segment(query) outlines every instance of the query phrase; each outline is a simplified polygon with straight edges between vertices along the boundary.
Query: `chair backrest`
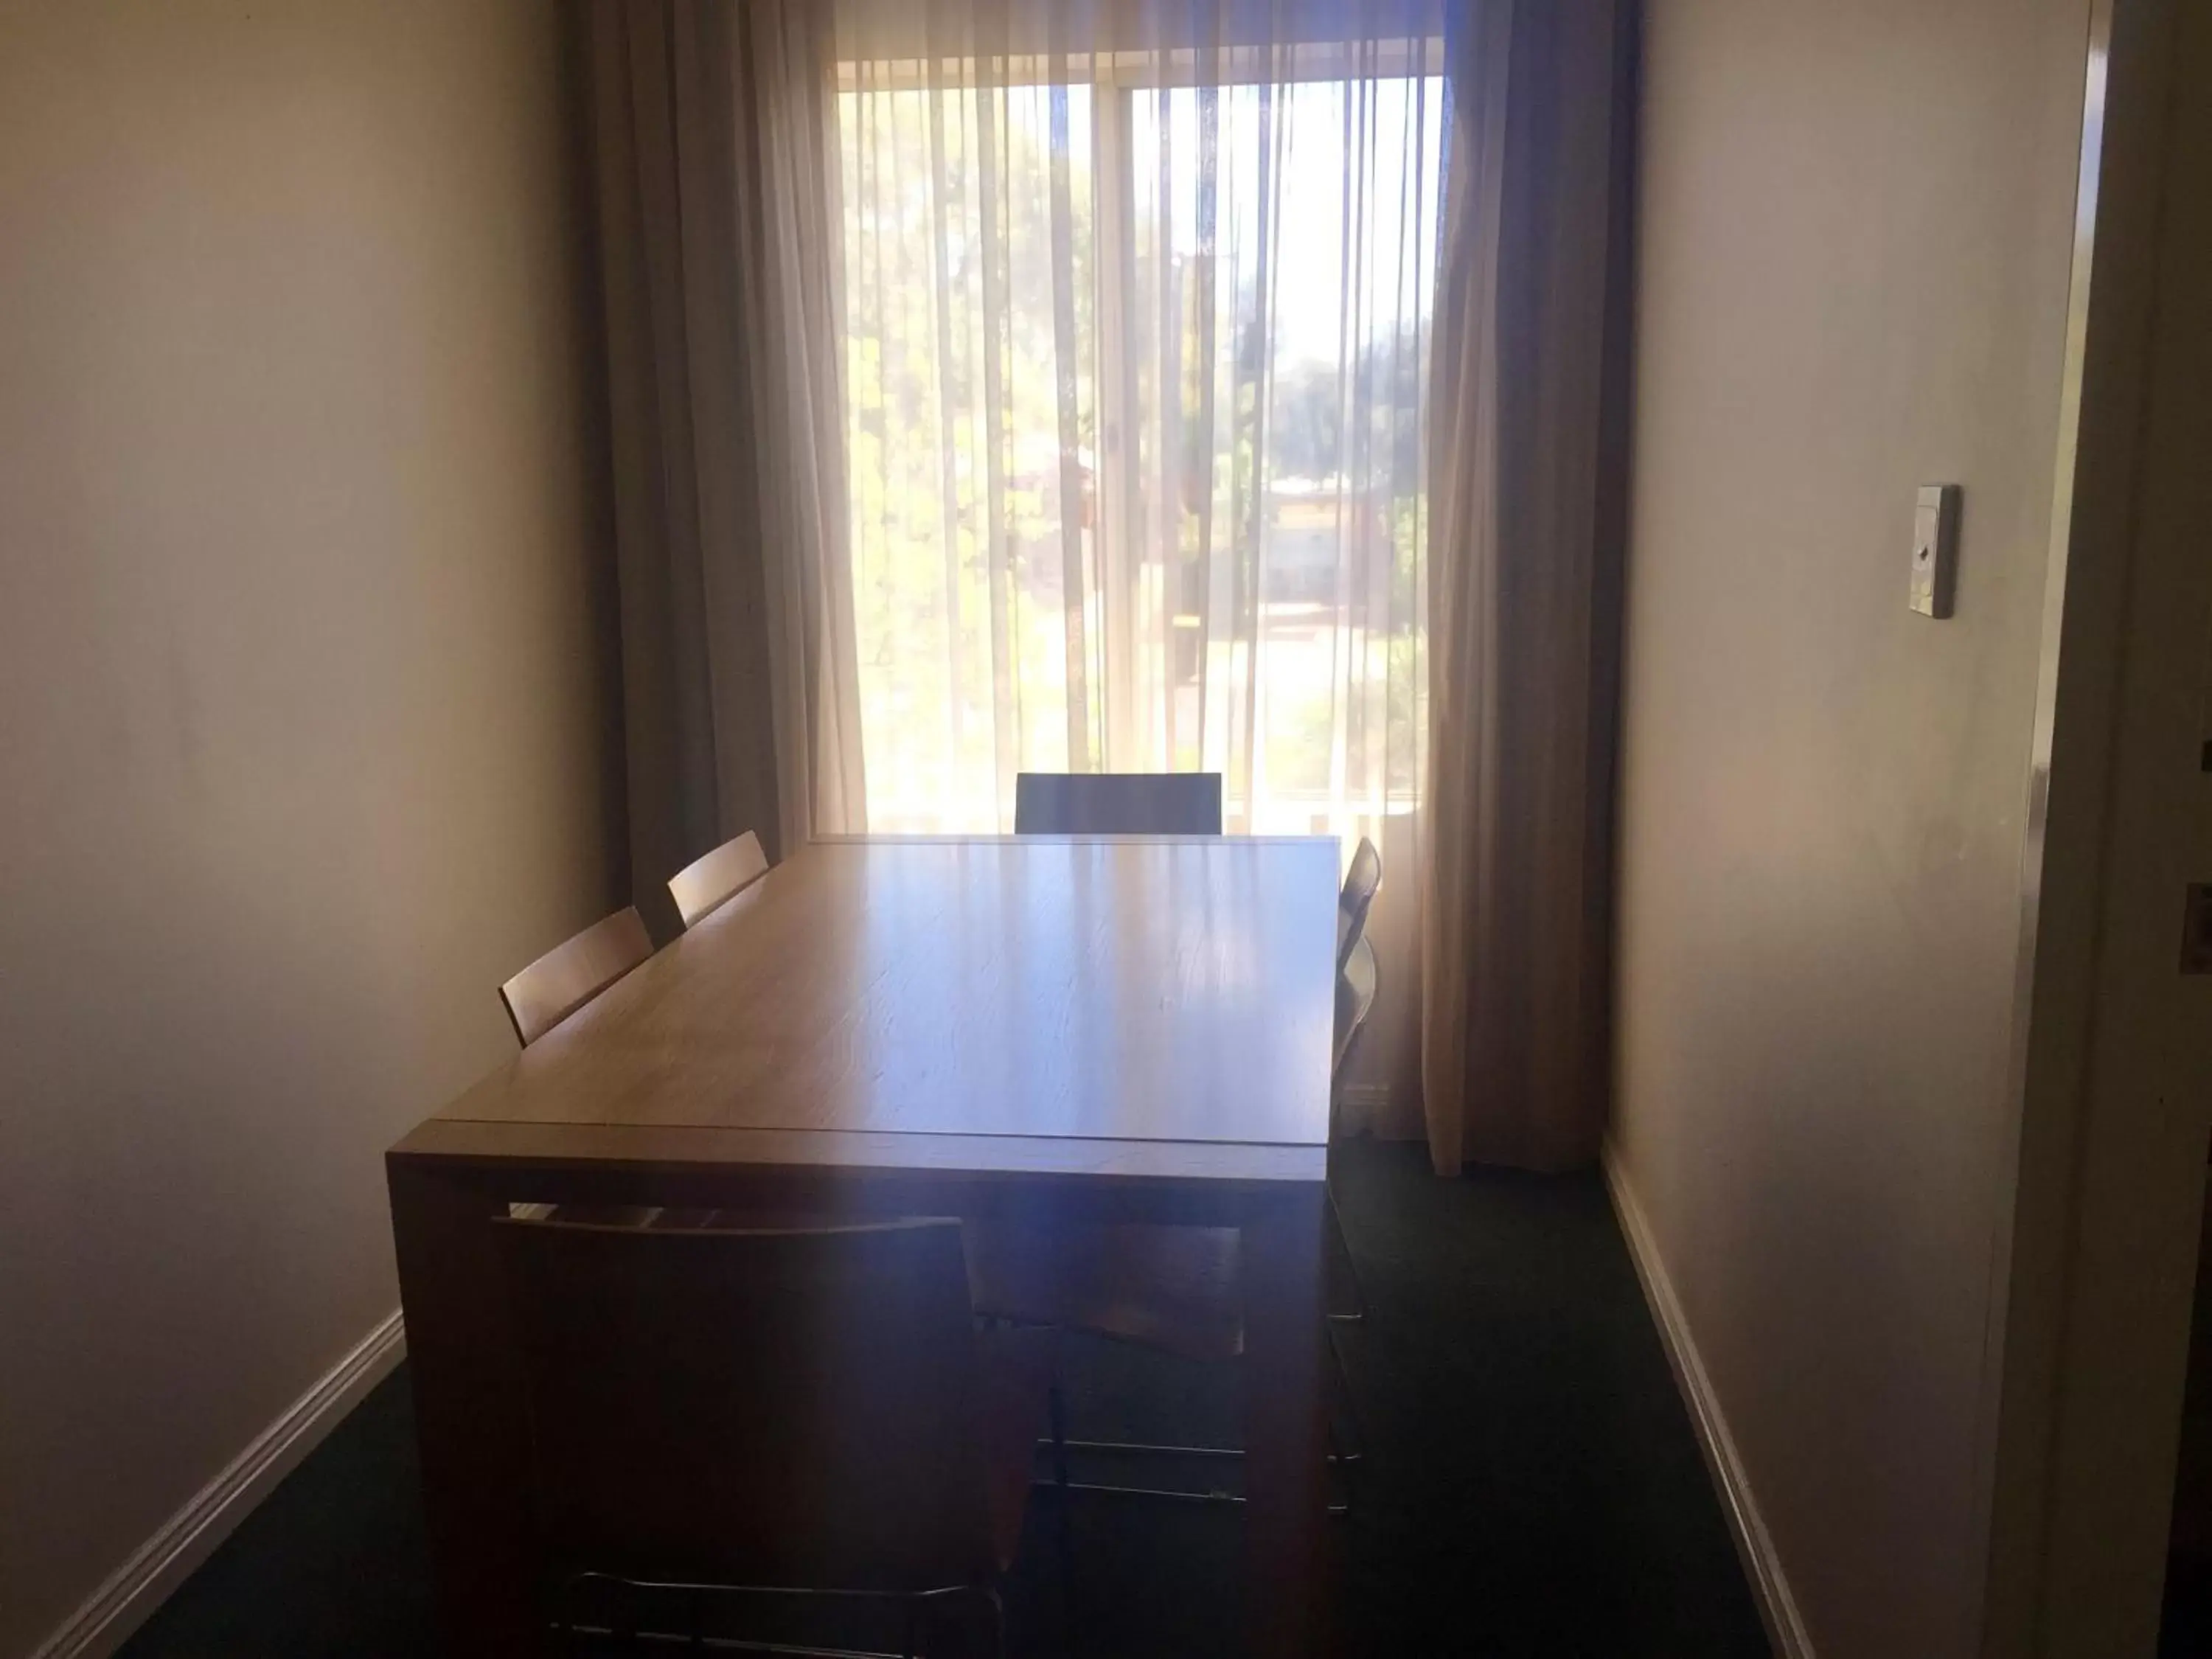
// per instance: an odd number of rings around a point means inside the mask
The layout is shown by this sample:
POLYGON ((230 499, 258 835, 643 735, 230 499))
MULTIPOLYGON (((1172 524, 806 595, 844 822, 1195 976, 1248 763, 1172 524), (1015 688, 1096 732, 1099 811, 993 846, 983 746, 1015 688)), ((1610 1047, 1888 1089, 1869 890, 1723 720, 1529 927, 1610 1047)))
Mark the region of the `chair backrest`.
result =
POLYGON ((1370 839, 1363 836, 1346 876, 1340 896, 1337 945, 1337 965, 1340 974, 1345 969, 1352 951, 1363 939, 1369 914, 1382 876, 1379 854, 1370 839))
POLYGON ((577 934, 532 963, 501 987, 501 995, 521 1043, 527 1046, 652 955, 652 943, 637 910, 628 907, 577 934))
POLYGON ((769 866, 756 834, 749 830, 706 854, 668 880, 667 886, 687 930, 696 922, 766 872, 769 866))
POLYGON ((707 1583, 913 1591, 976 1582, 994 1562, 978 1437, 976 1351, 958 1221, 924 1220, 839 1228, 662 1231, 514 1218, 496 1219, 523 1358, 535 1510, 550 1570, 707 1583))
POLYGON ((1341 1076, 1348 1054, 1371 1014, 1379 988, 1379 969, 1371 943, 1363 936, 1356 939, 1336 981, 1332 1067, 1332 1080, 1341 1076))
POLYGON ((1215 773, 1077 774, 1022 772, 1017 775, 1015 830, 1017 834, 1220 835, 1223 824, 1221 775, 1215 773))

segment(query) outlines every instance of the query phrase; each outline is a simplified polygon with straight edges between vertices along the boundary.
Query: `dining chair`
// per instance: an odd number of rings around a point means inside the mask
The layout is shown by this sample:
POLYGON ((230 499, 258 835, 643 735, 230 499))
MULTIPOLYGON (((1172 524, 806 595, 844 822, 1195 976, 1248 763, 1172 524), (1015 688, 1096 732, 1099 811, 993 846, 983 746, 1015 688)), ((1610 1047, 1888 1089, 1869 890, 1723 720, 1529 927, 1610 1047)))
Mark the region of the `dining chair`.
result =
POLYGON ((672 1639, 732 1646, 731 1624, 809 1597, 887 1606, 901 1613, 908 1654, 957 1619, 1005 1651, 999 1585, 1015 1557, 1052 1373, 1038 1333, 977 1331, 971 1315, 958 1220, 917 1219, 870 1224, 657 1231, 509 1218, 495 1221, 518 1340, 520 1403, 527 1424, 529 1490, 549 1613, 570 1640, 612 1635, 644 1650, 672 1639))
MULTIPOLYGON (((1356 1040, 1364 1030, 1373 1009, 1379 988, 1379 974, 1372 943, 1363 936, 1353 942, 1337 981, 1332 1065, 1333 1075, 1340 1079, 1356 1040)), ((1332 1139, 1335 1134, 1334 1099, 1332 1105, 1332 1139)))
MULTIPOLYGON (((971 1231, 969 1249, 979 1306, 995 1316, 1114 1337, 1194 1360, 1230 1360, 1242 1354, 1243 1341, 1238 1273, 1239 1237, 1235 1230, 1180 1224, 1129 1224, 1066 1231, 993 1226, 971 1231)), ((1366 898, 1358 904, 1346 964, 1337 978, 1331 1086, 1331 1139, 1336 1139, 1343 1067, 1372 1010, 1378 986, 1376 954, 1364 931, 1368 903, 1379 880, 1379 860, 1376 875, 1362 878, 1366 898)), ((1332 1189, 1328 1198, 1327 1310, 1333 1322, 1356 1323, 1365 1318, 1366 1302, 1332 1189)))
POLYGON ((1369 914, 1382 878, 1380 855, 1370 838, 1362 836, 1340 889, 1338 917, 1337 968, 1342 973, 1352 951, 1364 937, 1369 914))
POLYGON ((1016 778, 1016 835, 1220 835, 1223 828, 1222 781, 1219 773, 1121 773, 1080 774, 1022 772, 1016 778))
MULTIPOLYGON (((1365 927, 1382 881, 1382 862, 1371 839, 1362 836, 1340 890, 1337 927, 1337 977, 1332 1062, 1333 1084, 1340 1079, 1345 1062, 1372 1012, 1379 986, 1377 960, 1365 927)), ((1333 1086, 1331 1136, 1336 1135, 1335 1108, 1336 1091, 1333 1086)))
MULTIPOLYGON (((1049 1231, 997 1226, 970 1230, 969 1253, 979 1306, 988 1314, 1022 1322, 1073 1327, 1142 1342, 1192 1358, 1226 1358, 1242 1351, 1241 1316, 1236 1316, 1236 1230, 1191 1226, 1134 1224, 1049 1231)), ((1221 775, 1217 773, 1020 773, 1017 775, 1016 834, 1219 835, 1222 828, 1221 775)))
MULTIPOLYGON (((1235 1229, 1136 1224, 1063 1229, 1050 1226, 969 1229, 969 1267, 977 1308, 990 1322, 1105 1337, 1191 1361, 1241 1363, 1246 1348, 1239 1234, 1235 1229)), ((1214 1485, 1202 1491, 1072 1480, 1067 1462, 1070 1453, 1236 1464, 1245 1456, 1242 1448, 1069 1438, 1057 1379, 1050 1399, 1051 1436, 1037 1442, 1054 1459, 1051 1484, 1062 1492, 1240 1506, 1244 1499, 1214 1485)), ((1332 1421, 1328 1462, 1347 1481, 1361 1463, 1363 1434, 1343 1357, 1331 1334, 1332 1377, 1342 1424, 1332 1421)), ((1329 1505, 1333 1517, 1349 1513, 1351 1488, 1329 1505)))
MULTIPOLYGON (((519 1040, 526 1048, 652 955, 651 941, 638 912, 632 906, 599 921, 540 957, 499 988, 502 1001, 519 1040)), ((654 1225, 662 1212, 654 1206, 600 1206, 586 1212, 540 1203, 511 1205, 511 1213, 522 1218, 577 1217, 635 1225, 654 1225)))
POLYGON ((756 834, 749 830, 705 854, 668 880, 667 885, 686 929, 764 874, 769 865, 756 834))
MULTIPOLYGON (((974 1231, 969 1243, 980 1306, 996 1315, 1115 1337, 1195 1359, 1231 1359, 1243 1352, 1236 1231, 1188 1225, 1135 1224, 1077 1231, 1060 1237, 995 1226, 974 1231)), ((1373 1008, 1378 984, 1376 955, 1364 927, 1382 876, 1380 856, 1370 838, 1361 838, 1339 896, 1339 957, 1332 1061, 1330 1135, 1336 1138, 1343 1066, 1373 1008)), ((1328 1311, 1334 1322, 1357 1322, 1364 1318, 1365 1302, 1332 1191, 1329 1200, 1328 1311)))
MULTIPOLYGON (((968 1240, 976 1306, 988 1316, 1125 1340, 1188 1359, 1226 1362, 1240 1358, 1245 1346, 1237 1230, 1167 1223, 1099 1225, 971 1228, 968 1240)), ((1219 834, 1221 826, 1219 774, 1074 775, 1023 773, 1017 779, 1016 834, 1219 834)), ((1121 1442, 1072 1441, 1055 1436, 1056 1479, 1070 1490, 1127 1496, 1237 1503, 1229 1494, 1067 1481, 1063 1461, 1068 1449, 1109 1454, 1139 1452, 1224 1460, 1242 1458, 1237 1449, 1136 1445, 1121 1442)), ((1374 878, 1364 889, 1368 899, 1379 878, 1379 860, 1364 839, 1361 846, 1374 878)), ((1357 1446, 1332 1454, 1331 1462, 1348 1467, 1358 1460, 1357 1446)), ((1331 1201, 1331 1231, 1338 1254, 1345 1251, 1331 1201)), ((1364 928, 1366 904, 1352 891, 1359 927, 1364 928)), ((1339 933, 1341 945, 1346 896, 1340 892, 1339 933)), ((1358 1318, 1356 1297, 1346 1316, 1358 1318)), ((1336 1376, 1346 1384, 1340 1355, 1336 1376)))
POLYGON ((578 933, 530 964, 500 987, 501 998, 519 1039, 526 1048, 647 958, 652 953, 651 941, 636 908, 629 906, 578 933))
MULTIPOLYGON (((1374 946, 1363 930, 1353 937, 1336 982, 1330 1109, 1330 1139, 1333 1145, 1341 1135, 1340 1111, 1346 1063, 1373 1011, 1379 987, 1379 971, 1374 946)), ((1328 1193, 1329 1243, 1327 1287, 1329 1319, 1339 1323, 1356 1323, 1365 1318, 1366 1299, 1344 1229, 1332 1181, 1328 1193)))
MULTIPOLYGON (((1362 836, 1340 889, 1338 918, 1338 973, 1335 988, 1329 1133, 1333 1144, 1340 1135, 1340 1113, 1346 1064, 1374 1008, 1379 987, 1379 971, 1376 952, 1365 928, 1383 877, 1380 856, 1370 838, 1362 836)), ((1365 1318, 1366 1301, 1331 1185, 1328 1203, 1330 1222, 1328 1286, 1328 1316, 1333 1323, 1358 1323, 1365 1318)))

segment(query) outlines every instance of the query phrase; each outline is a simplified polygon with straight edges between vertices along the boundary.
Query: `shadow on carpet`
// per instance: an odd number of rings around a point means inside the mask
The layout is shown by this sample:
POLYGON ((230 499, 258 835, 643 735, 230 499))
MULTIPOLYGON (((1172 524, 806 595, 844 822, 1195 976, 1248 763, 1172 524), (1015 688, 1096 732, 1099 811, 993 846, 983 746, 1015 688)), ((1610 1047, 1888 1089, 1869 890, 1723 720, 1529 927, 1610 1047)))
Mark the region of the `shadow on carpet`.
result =
MULTIPOLYGON (((1358 1142, 1339 1149, 1336 1191, 1370 1313, 1342 1341, 1366 1452, 1353 1517, 1337 1525, 1344 1568, 1342 1650, 1348 1656, 1481 1656, 1485 1659, 1764 1659, 1770 1650, 1600 1180, 1484 1172, 1439 1182, 1415 1147, 1358 1142)), ((374 1390, 122 1650, 124 1659, 412 1659, 437 1653, 410 1397, 404 1368, 374 1390)), ((1100 1498, 1077 1504, 1076 1554, 1086 1659, 1218 1659, 1237 1648, 1240 1525, 1234 1510, 1100 1498)), ((1080 1438, 1235 1443, 1234 1376, 1104 1343, 1073 1342, 1068 1359, 1072 1434, 1080 1438)), ((1043 1656, 1067 1650, 1050 1498, 1039 1495, 1009 1597, 1018 1653, 1043 1656)))

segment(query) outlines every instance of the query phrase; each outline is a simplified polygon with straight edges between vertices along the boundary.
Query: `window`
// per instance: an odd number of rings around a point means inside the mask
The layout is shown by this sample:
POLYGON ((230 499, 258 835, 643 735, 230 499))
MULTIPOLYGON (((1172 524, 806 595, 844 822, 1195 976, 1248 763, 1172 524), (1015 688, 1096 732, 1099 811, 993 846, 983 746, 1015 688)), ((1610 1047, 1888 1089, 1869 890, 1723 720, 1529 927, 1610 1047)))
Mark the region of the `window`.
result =
POLYGON ((1219 769, 1233 829, 1353 832, 1418 802, 1423 750, 1426 369, 1445 106, 1430 42, 1211 55, 1204 80, 1190 52, 998 60, 981 85, 975 62, 845 64, 838 98, 851 538, 869 825, 878 830, 1008 828, 1017 769, 1219 769))

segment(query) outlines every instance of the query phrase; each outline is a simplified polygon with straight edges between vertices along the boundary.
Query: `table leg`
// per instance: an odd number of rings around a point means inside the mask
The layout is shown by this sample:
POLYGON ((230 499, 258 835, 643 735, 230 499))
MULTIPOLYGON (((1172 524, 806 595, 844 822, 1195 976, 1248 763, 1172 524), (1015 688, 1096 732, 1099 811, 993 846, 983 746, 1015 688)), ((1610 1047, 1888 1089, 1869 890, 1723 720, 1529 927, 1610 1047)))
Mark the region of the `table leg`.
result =
POLYGON ((1323 1189, 1318 1183, 1268 1200, 1244 1222, 1240 1261, 1246 1306, 1246 1351, 1243 1360, 1247 1484, 1248 1559, 1246 1619, 1252 1651, 1263 1656, 1310 1656, 1331 1651, 1334 1585, 1325 1538, 1327 1505, 1323 1189))
POLYGON ((453 1659, 519 1659, 544 1650, 544 1629, 534 1611, 526 1501, 527 1449, 507 1365, 514 1349, 503 1338, 504 1309, 489 1221, 498 1207, 465 1173, 392 1158, 387 1171, 435 1590, 445 1650, 453 1659))

